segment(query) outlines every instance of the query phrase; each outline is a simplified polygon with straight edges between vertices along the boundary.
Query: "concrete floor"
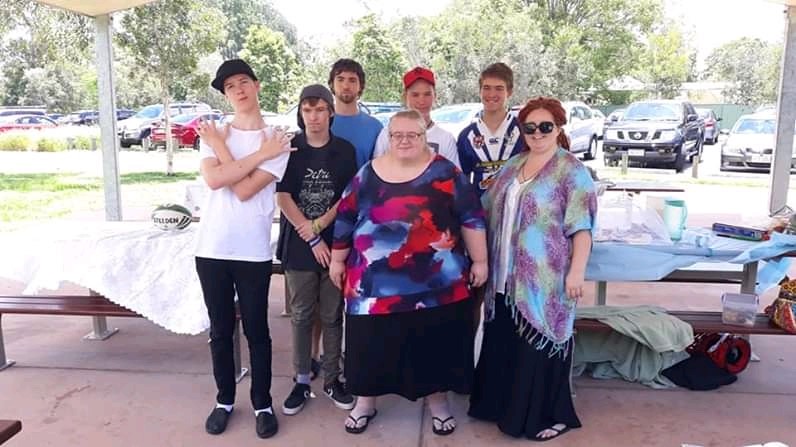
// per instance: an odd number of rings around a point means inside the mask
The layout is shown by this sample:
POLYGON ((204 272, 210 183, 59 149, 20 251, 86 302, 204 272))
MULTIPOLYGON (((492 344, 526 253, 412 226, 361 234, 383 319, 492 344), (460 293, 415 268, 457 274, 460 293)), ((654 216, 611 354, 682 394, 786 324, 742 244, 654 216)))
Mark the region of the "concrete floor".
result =
MULTIPOLYGON (((320 393, 320 383, 314 384, 317 395, 299 415, 289 417, 279 414, 280 430, 276 437, 265 442, 256 437, 248 399, 248 378, 241 383, 237 407, 227 432, 217 438, 204 433, 203 422, 213 403, 214 391, 205 336, 176 336, 143 319, 111 318, 108 323, 121 331, 105 342, 84 342, 81 338, 90 328, 90 318, 7 315, 3 320, 7 352, 18 364, 0 373, 0 418, 22 419, 23 431, 9 442, 9 446, 151 446, 278 445, 371 446, 519 445, 527 442, 506 437, 492 425, 467 418, 467 397, 452 396, 453 408, 460 424, 455 434, 446 438, 431 434, 429 416, 421 402, 410 402, 393 396, 379 400, 380 413, 364 436, 348 435, 341 427, 346 413, 337 409, 320 393)), ((762 361, 751 365, 734 384, 715 391, 657 390, 619 381, 601 381, 588 378, 576 379, 576 407, 584 426, 549 444, 564 446, 679 446, 686 444, 709 446, 741 446, 776 441, 796 446, 796 339, 783 336, 754 336, 753 344, 762 361)), ((671 307, 714 308, 723 286, 702 286, 656 283, 610 284, 609 304, 659 303, 671 307)), ((273 395, 278 407, 291 389, 290 335, 289 320, 281 317, 283 290, 278 279, 272 284, 270 319, 275 349, 273 395)), ((9 293, 20 284, 3 283, 0 293, 9 293)))
MULTIPOLYGON (((347 412, 336 409, 323 394, 317 381, 313 385, 317 395, 298 416, 287 417, 278 412, 280 431, 272 440, 260 440, 254 433, 254 419, 248 400, 249 378, 240 384, 236 410, 225 434, 216 437, 204 433, 204 419, 212 407, 215 394, 206 336, 183 336, 172 334, 141 318, 109 318, 109 326, 120 328, 120 333, 103 342, 81 340, 91 327, 91 318, 8 315, 2 321, 8 356, 18 362, 13 368, 0 372, 0 419, 22 419, 23 431, 9 442, 8 446, 214 446, 218 445, 341 446, 433 446, 488 445, 492 447, 527 445, 529 441, 512 439, 499 432, 495 426, 466 417, 467 397, 452 396, 452 404, 459 426, 451 437, 437 437, 430 432, 430 416, 420 402, 410 402, 394 396, 379 399, 379 415, 365 434, 357 436, 345 433, 342 424, 347 412)), ((551 446, 593 447, 614 446, 680 446, 684 444, 721 447, 737 447, 775 441, 796 446, 796 336, 754 336, 752 345, 763 361, 751 364, 735 384, 713 391, 655 390, 631 383, 577 378, 575 405, 584 427, 547 444, 551 446)), ((738 290, 735 286, 661 283, 609 283, 608 305, 656 304, 675 309, 719 309, 721 292, 738 290)), ((277 410, 292 387, 290 322, 279 316, 283 306, 283 282, 277 277, 272 283, 270 298, 270 322, 274 347, 274 379, 272 392, 277 410)), ((0 281, 0 294, 19 293, 22 284, 0 281)), ((770 292, 761 298, 761 304, 770 302, 776 293, 770 292)), ((592 287, 582 304, 593 304, 592 287)), ((66 291, 80 293, 81 289, 67 285, 66 291)))

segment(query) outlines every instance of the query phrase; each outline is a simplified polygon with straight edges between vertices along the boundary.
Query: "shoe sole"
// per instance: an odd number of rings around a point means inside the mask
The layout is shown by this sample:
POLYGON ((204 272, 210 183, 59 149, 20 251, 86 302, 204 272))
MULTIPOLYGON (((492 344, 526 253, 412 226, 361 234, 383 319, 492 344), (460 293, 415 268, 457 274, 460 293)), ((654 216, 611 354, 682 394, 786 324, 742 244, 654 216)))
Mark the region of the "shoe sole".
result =
POLYGON ((299 406, 293 409, 283 406, 282 409, 283 414, 289 416, 295 415, 302 411, 306 403, 307 402, 303 403, 299 406))
POLYGON ((355 406, 356 402, 355 398, 350 404, 342 403, 332 398, 332 396, 325 392, 324 391, 324 395, 326 395, 333 403, 338 409, 347 410, 352 410, 355 406))

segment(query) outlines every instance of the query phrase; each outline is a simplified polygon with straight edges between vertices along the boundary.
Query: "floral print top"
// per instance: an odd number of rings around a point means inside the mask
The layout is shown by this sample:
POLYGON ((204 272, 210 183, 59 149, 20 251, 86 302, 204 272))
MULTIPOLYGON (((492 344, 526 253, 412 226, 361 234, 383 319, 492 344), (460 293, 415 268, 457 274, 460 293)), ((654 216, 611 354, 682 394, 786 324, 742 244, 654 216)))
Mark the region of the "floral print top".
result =
POLYGON ((419 176, 407 182, 392 183, 382 180, 369 163, 363 166, 345 190, 339 205, 334 230, 333 249, 350 249, 346 262, 346 275, 344 287, 347 314, 362 315, 388 314, 430 308, 458 302, 470 296, 468 283, 470 262, 466 255, 461 233, 463 228, 485 230, 484 213, 475 190, 456 166, 438 154, 419 176))
MULTIPOLYGON (((503 220, 506 216, 505 209, 506 193, 528 156, 527 152, 512 157, 498 173, 494 184, 482 198, 488 214, 488 241, 490 254, 500 253, 501 244, 511 244, 505 293, 507 301, 521 327, 529 323, 544 339, 536 346, 543 347, 547 341, 563 347, 572 335, 576 302, 567 297, 564 281, 569 270, 572 250, 572 236, 579 231, 593 229, 597 210, 597 197, 594 184, 588 169, 568 151, 558 148, 553 156, 542 168, 533 180, 522 184, 517 213, 510 234, 501 234, 503 220)), ((497 288, 496 275, 491 275, 487 283, 486 298, 486 319, 490 320, 494 314, 494 299, 497 288)), ((490 256, 490 272, 497 271, 497 256, 490 256)))

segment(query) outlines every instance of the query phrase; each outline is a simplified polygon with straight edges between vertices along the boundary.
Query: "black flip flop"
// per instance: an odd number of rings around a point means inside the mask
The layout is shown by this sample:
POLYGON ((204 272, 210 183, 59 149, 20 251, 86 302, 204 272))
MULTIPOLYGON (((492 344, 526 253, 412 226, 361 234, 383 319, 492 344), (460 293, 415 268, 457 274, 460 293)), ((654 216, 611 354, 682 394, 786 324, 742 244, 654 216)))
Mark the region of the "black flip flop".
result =
POLYGON ((370 422, 379 412, 375 409, 371 415, 363 415, 357 418, 349 415, 348 418, 354 422, 354 426, 352 427, 345 425, 346 432, 353 434, 360 434, 366 431, 370 422), (365 424, 359 427, 359 422, 363 419, 365 420, 365 424))
POLYGON ((544 430, 550 430, 556 432, 556 434, 552 436, 548 437, 544 437, 536 436, 529 439, 539 442, 543 442, 558 438, 560 436, 570 430, 570 426, 565 426, 563 429, 559 430, 553 427, 550 427, 544 430))
POLYGON ((450 416, 444 419, 444 420, 436 416, 432 416, 432 432, 437 435, 441 436, 445 436, 449 435, 455 431, 456 425, 449 429, 444 428, 446 423, 452 420, 455 420, 453 416, 450 416), (435 420, 439 424, 441 428, 438 430, 434 424, 435 420))

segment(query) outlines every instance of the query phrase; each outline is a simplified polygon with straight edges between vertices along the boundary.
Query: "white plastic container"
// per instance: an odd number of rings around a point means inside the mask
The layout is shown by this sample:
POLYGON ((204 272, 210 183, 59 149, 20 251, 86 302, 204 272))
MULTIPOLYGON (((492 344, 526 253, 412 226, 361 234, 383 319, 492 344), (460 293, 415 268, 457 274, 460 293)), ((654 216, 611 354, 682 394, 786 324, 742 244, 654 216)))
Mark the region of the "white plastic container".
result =
POLYGON ((722 322, 726 324, 744 326, 750 327, 754 326, 755 319, 758 309, 759 299, 756 294, 740 293, 724 293, 722 296, 722 322))

